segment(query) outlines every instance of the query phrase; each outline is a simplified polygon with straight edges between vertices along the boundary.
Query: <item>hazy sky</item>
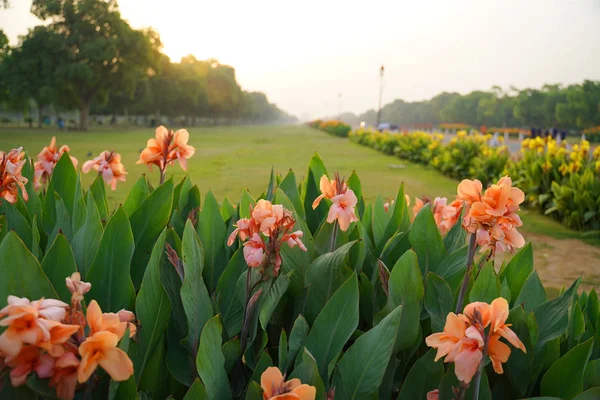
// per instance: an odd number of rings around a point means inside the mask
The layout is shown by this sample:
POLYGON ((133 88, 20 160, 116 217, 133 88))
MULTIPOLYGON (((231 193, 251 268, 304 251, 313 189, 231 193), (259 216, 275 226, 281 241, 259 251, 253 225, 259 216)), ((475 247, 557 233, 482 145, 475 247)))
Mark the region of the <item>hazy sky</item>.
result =
MULTIPOLYGON (((190 53, 201 59, 213 57, 236 68, 238 80, 245 90, 261 90, 282 108, 302 118, 322 117, 324 113, 335 115, 338 111, 338 93, 341 93, 341 108, 345 111, 362 112, 377 105, 380 64, 385 65, 384 103, 394 99, 423 100, 443 91, 467 92, 476 89, 489 89, 492 85, 525 87, 540 86, 545 83, 576 83, 586 78, 600 80, 600 0, 555 1, 551 0, 448 1, 366 0, 306 0, 299 2, 275 0, 229 0, 213 1, 191 0, 119 0, 122 16, 135 28, 151 26, 161 34, 165 53, 175 60, 190 53)), ((13 0, 11 9, 0 12, 0 27, 6 31, 14 45, 18 37, 39 21, 29 13, 31 0, 13 0)))

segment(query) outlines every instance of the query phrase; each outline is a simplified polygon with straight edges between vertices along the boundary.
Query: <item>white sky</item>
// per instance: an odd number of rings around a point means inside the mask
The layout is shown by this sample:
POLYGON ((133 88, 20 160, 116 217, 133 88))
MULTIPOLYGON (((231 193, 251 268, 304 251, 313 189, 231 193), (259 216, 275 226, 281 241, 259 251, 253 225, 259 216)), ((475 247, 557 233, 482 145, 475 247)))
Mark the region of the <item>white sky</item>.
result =
MULTIPOLYGON (((377 106, 379 67, 385 65, 384 103, 400 98, 407 100, 423 100, 443 91, 466 92, 477 89, 489 89, 492 85, 526 87, 540 86, 545 83, 575 83, 587 78, 600 80, 600 0, 557 1, 553 0, 440 0, 436 1, 396 0, 306 0, 299 2, 275 0, 226 0, 214 1, 192 0, 119 0, 121 14, 136 28, 151 26, 161 34, 165 53, 175 60, 190 53, 201 59, 213 57, 236 68, 238 80, 244 89, 262 91, 282 108, 304 119, 338 114, 338 92, 343 111, 361 112, 377 106)), ((4 29, 14 45, 18 36, 40 22, 29 13, 31 0, 13 0, 11 9, 0 12, 0 28, 4 29)))

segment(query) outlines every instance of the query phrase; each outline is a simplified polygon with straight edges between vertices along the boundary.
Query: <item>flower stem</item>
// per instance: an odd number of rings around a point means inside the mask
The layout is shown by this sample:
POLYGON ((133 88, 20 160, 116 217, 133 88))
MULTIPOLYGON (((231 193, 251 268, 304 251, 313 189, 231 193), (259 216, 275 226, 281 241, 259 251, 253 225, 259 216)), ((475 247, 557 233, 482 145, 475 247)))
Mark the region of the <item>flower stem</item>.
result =
POLYGON ((335 250, 337 235, 338 227, 338 223, 337 219, 336 219, 333 224, 333 232, 331 237, 330 248, 330 252, 332 252, 335 250))
POLYGON ((476 235, 472 234, 470 238, 465 276, 464 276, 457 300, 456 313, 460 313, 462 310, 465 295, 468 288, 469 281, 471 273, 473 266, 475 253, 477 249, 476 235))
POLYGON ((165 168, 160 168, 160 179, 159 183, 161 186, 164 182, 165 179, 166 165, 165 168))
POLYGON ((479 395, 481 379, 483 371, 485 364, 485 356, 487 353, 487 338, 486 338, 482 352, 483 354, 481 361, 476 374, 474 378, 474 385, 473 400, 477 400, 479 399, 479 395))

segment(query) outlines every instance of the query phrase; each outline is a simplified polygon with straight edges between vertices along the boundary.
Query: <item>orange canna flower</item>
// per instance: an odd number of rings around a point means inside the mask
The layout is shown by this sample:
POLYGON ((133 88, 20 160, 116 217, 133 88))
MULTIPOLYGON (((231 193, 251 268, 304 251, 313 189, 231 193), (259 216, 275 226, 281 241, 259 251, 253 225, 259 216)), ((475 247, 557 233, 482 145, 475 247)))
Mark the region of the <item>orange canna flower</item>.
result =
POLYGON ((31 302, 27 299, 9 296, 7 306, 0 311, 0 326, 8 326, 0 337, 0 352, 9 356, 17 356, 24 344, 29 344, 39 346, 50 352, 60 351, 54 348, 55 345, 65 343, 80 327, 76 325, 65 325, 59 322, 64 318, 68 305, 58 300, 47 299, 31 302))
POLYGON ((459 314, 449 313, 446 318, 446 322, 443 333, 434 333, 426 338, 426 344, 430 347, 438 349, 435 359, 436 362, 441 358, 447 355, 457 346, 461 339, 465 336, 465 332, 467 328, 467 322, 463 315, 459 314))
POLYGON ((29 374, 38 368, 40 356, 40 349, 32 345, 26 345, 28 346, 23 346, 17 354, 13 356, 7 356, 4 361, 7 367, 11 368, 10 375, 11 384, 16 387, 25 384, 29 374))
POLYGON ((438 400, 439 398, 439 389, 436 389, 427 393, 427 399, 425 400, 438 400))
POLYGON ((91 283, 81 281, 81 277, 79 272, 74 272, 71 276, 66 278, 66 285, 68 289, 72 295, 72 305, 75 301, 77 303, 81 302, 84 298, 83 296, 91 289, 91 283))
MULTIPOLYGON (((383 204, 384 209, 387 213, 389 211, 389 207, 393 205, 394 205, 395 201, 393 200, 389 201, 391 202, 387 202, 383 204)), ((410 196, 407 194, 405 194, 405 200, 407 208, 409 205, 410 207, 411 201, 410 196)))
POLYGON ((124 335, 129 325, 130 331, 130 337, 134 336, 136 330, 135 325, 129 322, 135 318, 133 314, 125 310, 122 310, 117 313, 103 313, 100 307, 96 301, 92 300, 88 306, 86 315, 88 324, 90 328, 90 335, 106 331, 115 334, 119 341, 124 335))
POLYGON ((155 164, 162 172, 169 165, 177 160, 180 164, 183 170, 187 170, 187 159, 191 158, 195 152, 195 148, 187 144, 189 140, 189 132, 185 129, 181 129, 175 132, 169 130, 163 126, 159 126, 155 132, 155 138, 152 138, 147 141, 147 146, 142 152, 137 164, 146 164, 150 167, 155 164))
POLYGON ((83 173, 87 173, 92 169, 96 170, 100 174, 101 174, 105 182, 110 185, 112 190, 116 190, 117 181, 126 181, 127 173, 121 161, 121 155, 112 151, 103 151, 99 156, 91 160, 86 161, 83 165, 82 170, 83 173))
POLYGON ((77 374, 80 361, 74 353, 70 352, 67 352, 55 361, 52 375, 48 385, 51 387, 55 387, 57 395, 60 399, 70 400, 74 398, 76 388, 78 383, 77 374))
POLYGON ((461 200, 456 200, 450 204, 447 204, 447 198, 436 197, 432 202, 426 198, 423 199, 415 198, 415 205, 413 208, 413 220, 425 204, 431 203, 432 211, 437 226, 440 231, 441 235, 445 235, 457 222, 461 212, 463 204, 461 200))
POLYGON ((496 334, 492 334, 488 340, 488 345, 487 352, 492 364, 494 371, 499 374, 503 374, 503 369, 502 364, 507 362, 511 353, 511 349, 505 344, 499 341, 500 335, 496 334))
POLYGON ((243 254, 248 266, 251 267, 259 267, 262 265, 264 257, 264 252, 266 247, 264 242, 261 236, 257 233, 255 233, 250 240, 244 243, 243 254))
POLYGON ((269 201, 261 199, 257 203, 252 212, 252 216, 256 224, 259 228, 259 231, 267 235, 269 234, 277 222, 281 221, 284 215, 284 210, 282 205, 274 205, 269 201))
POLYGON ((254 219, 243 218, 238 220, 236 224, 235 223, 236 228, 230 235, 227 243, 229 247, 235 242, 235 238, 239 236, 240 240, 244 241, 250 237, 252 237, 254 233, 258 233, 258 228, 255 223, 254 219))
POLYGON ((337 181, 335 180, 330 181, 325 174, 320 178, 320 189, 322 194, 317 197, 312 204, 312 209, 316 209, 320 203, 322 199, 326 198, 329 199, 333 198, 338 192, 337 187, 337 181))
POLYGON ((471 326, 465 330, 465 335, 446 357, 444 362, 454 362, 455 366, 455 374, 459 380, 466 383, 470 383, 478 368, 483 356, 482 350, 485 343, 480 331, 474 326, 471 326))
POLYGON ((304 237, 303 236, 303 232, 299 230, 296 231, 289 234, 285 234, 282 239, 283 242, 287 242, 288 246, 292 248, 298 245, 301 250, 306 251, 307 251, 307 249, 303 243, 300 238, 304 237))
POLYGON ((469 205, 473 203, 481 200, 482 183, 478 179, 472 180, 466 179, 461 181, 459 185, 457 190, 458 194, 457 199, 465 202, 469 205))
POLYGON ((261 376, 261 386, 263 390, 263 400, 314 400, 316 396, 316 387, 305 384, 302 384, 300 380, 296 378, 286 381, 280 370, 276 367, 270 367, 265 370, 261 376))
POLYGON ((86 382, 94 372, 98 366, 102 367, 111 377, 114 381, 125 381, 132 375, 134 371, 132 362, 124 351, 116 347, 119 340, 117 335, 108 331, 101 331, 89 336, 79 347, 79 353, 82 358, 77 371, 77 378, 80 384, 86 382))
POLYGON ((510 328, 511 324, 505 324, 506 321, 509 315, 508 302, 503 298, 501 297, 496 299, 490 304, 489 313, 489 317, 491 325, 491 333, 499 335, 506 339, 510 344, 526 353, 526 349, 524 345, 510 328))
POLYGON ((355 213, 355 207, 357 203, 357 198, 352 190, 349 190, 344 193, 334 196, 331 200, 333 204, 330 207, 327 219, 327 223, 332 223, 337 220, 342 231, 346 231, 352 222, 357 222, 358 219, 355 213))
MULTIPOLYGON (((35 188, 37 189, 41 188, 41 185, 46 183, 53 172, 55 166, 65 152, 70 152, 69 146, 64 145, 59 148, 56 145, 56 137, 53 137, 49 146, 44 147, 40 153, 37 156, 38 161, 34 162, 34 178, 35 188)), ((78 163, 77 159, 71 156, 71 160, 76 168, 78 163)))
POLYGON ((3 198, 7 201, 12 204, 16 203, 18 196, 18 189, 20 189, 22 196, 25 201, 28 201, 28 194, 24 185, 28 182, 27 178, 22 176, 22 167, 27 161, 23 159, 24 155, 22 151, 22 147, 12 150, 8 153, 0 152, 0 199, 3 198))

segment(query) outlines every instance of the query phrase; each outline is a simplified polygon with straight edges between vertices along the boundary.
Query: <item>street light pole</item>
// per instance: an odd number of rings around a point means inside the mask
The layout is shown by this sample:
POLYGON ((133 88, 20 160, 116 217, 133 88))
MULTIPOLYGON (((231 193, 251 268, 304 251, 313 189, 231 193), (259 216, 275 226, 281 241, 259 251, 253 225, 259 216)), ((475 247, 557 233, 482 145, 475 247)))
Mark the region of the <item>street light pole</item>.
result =
POLYGON ((383 85, 384 67, 385 66, 381 65, 380 70, 380 84, 379 97, 379 101, 377 117, 377 122, 376 126, 377 128, 380 124, 381 120, 382 100, 383 85))

